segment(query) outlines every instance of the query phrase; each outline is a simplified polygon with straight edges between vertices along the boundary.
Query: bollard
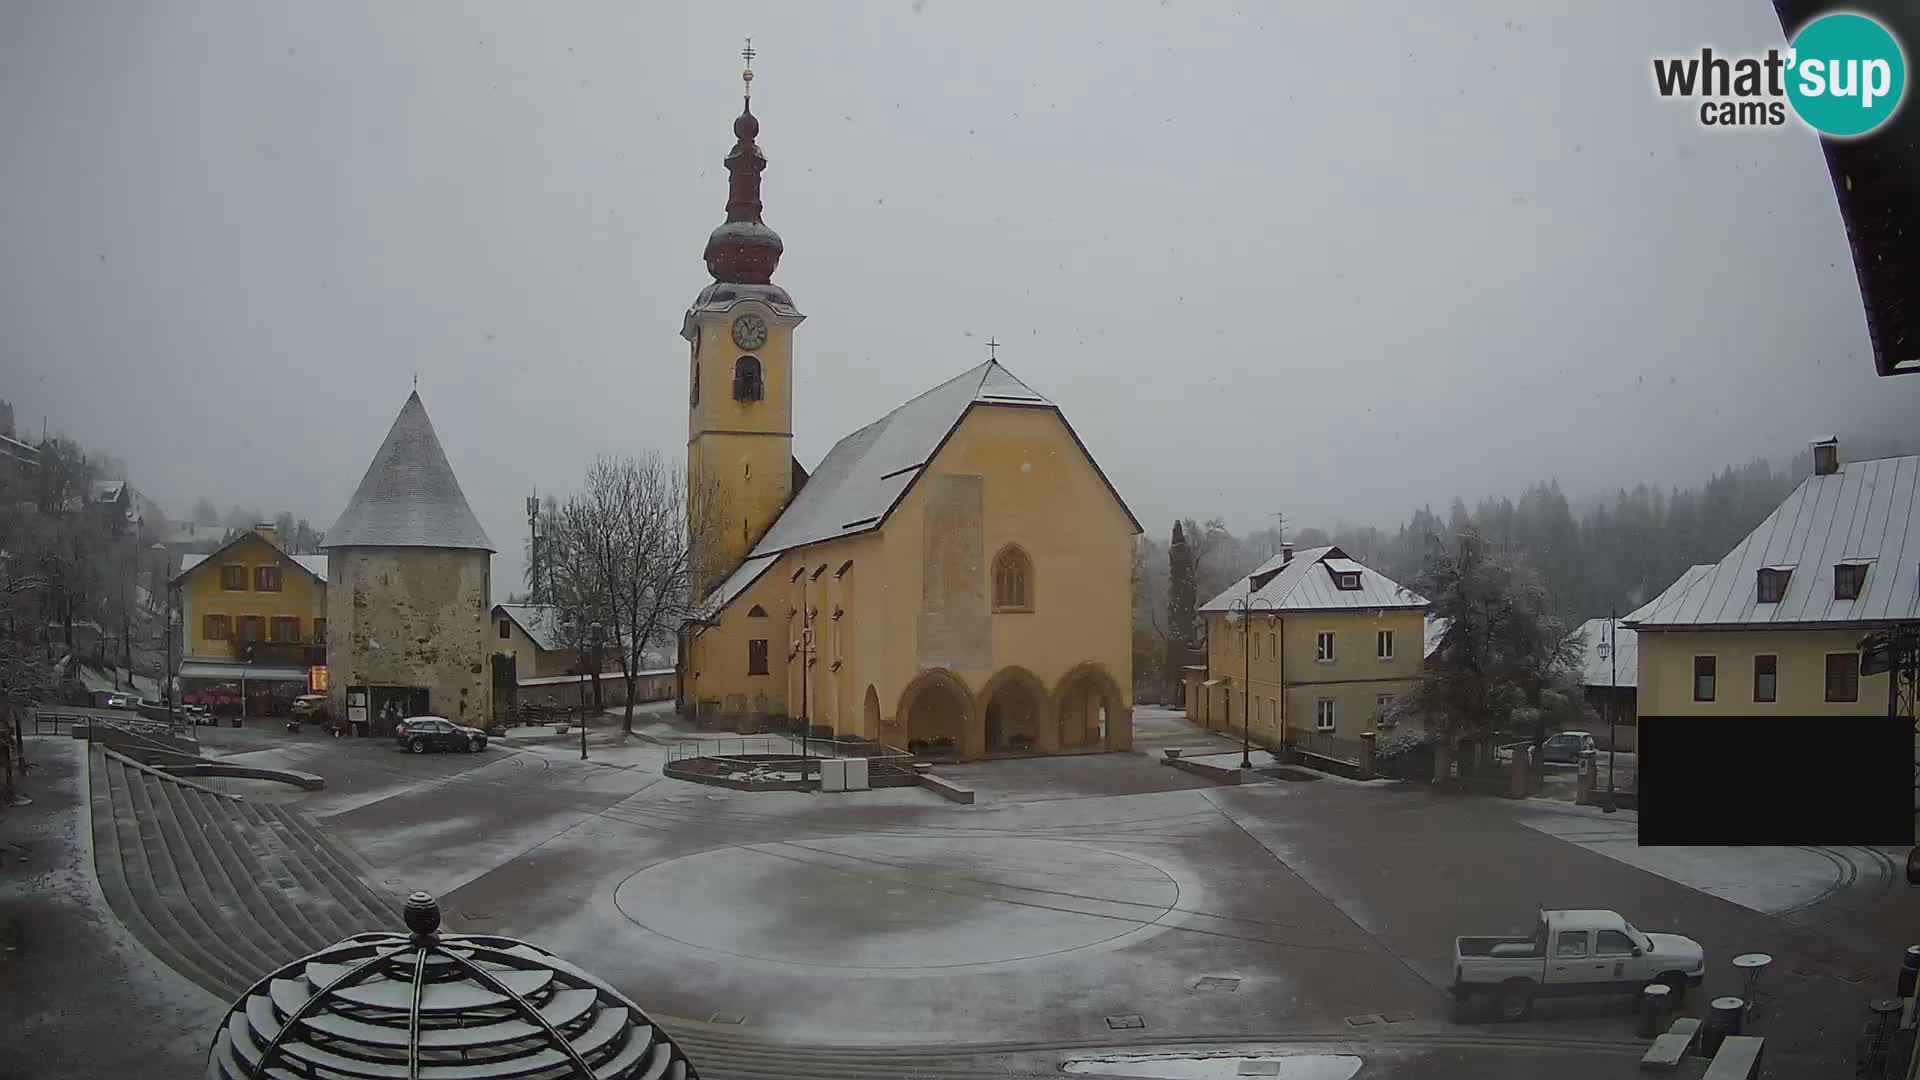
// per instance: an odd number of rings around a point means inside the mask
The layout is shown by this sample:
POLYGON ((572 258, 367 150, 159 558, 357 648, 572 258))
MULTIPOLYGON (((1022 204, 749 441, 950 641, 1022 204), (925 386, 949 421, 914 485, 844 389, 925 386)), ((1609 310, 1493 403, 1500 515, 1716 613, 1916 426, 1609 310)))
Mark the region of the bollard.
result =
POLYGON ((1741 1034, 1741 1024, 1745 1003, 1739 997, 1719 997, 1711 1002, 1709 1016, 1702 1030, 1702 1055, 1709 1058, 1715 1055, 1726 1037, 1741 1034))
POLYGON ((1650 1039, 1657 1037, 1666 1027, 1666 1018, 1670 1002, 1671 988, 1665 984, 1655 983, 1645 987, 1641 994, 1637 1031, 1638 1037, 1650 1039))
POLYGON ((1897 983, 1897 996, 1904 998, 1915 996, 1916 982, 1920 980, 1920 945, 1910 945, 1905 951, 1897 983))

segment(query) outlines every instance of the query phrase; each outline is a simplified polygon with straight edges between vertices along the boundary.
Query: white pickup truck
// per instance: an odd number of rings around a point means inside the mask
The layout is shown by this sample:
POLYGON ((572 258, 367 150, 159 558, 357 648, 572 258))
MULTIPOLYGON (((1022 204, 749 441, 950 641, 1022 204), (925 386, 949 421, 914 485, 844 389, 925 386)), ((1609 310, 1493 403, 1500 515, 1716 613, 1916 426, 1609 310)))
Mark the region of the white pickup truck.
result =
POLYGON ((1670 986, 1676 999, 1704 979, 1705 963, 1703 946, 1684 936, 1639 931, 1616 912, 1603 910, 1542 910, 1533 934, 1527 937, 1456 937, 1455 974, 1451 990, 1455 1002, 1464 1003, 1476 995, 1491 996, 1501 1019, 1521 1021, 1530 1015, 1535 997, 1628 993, 1636 993, 1652 982, 1670 986))

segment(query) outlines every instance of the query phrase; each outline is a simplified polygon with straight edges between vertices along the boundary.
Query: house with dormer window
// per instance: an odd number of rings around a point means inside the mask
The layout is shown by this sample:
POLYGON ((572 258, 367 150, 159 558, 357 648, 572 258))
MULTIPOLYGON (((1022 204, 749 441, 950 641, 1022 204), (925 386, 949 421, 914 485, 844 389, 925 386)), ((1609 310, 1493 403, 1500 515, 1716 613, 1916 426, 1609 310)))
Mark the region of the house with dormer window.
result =
POLYGON ((1837 439, 1813 443, 1813 473, 1719 563, 1695 566, 1655 599, 1621 619, 1621 628, 1638 632, 1637 708, 1639 716, 1871 716, 1888 712, 1887 674, 1864 670, 1860 642, 1868 636, 1920 617, 1920 455, 1841 463, 1837 439))

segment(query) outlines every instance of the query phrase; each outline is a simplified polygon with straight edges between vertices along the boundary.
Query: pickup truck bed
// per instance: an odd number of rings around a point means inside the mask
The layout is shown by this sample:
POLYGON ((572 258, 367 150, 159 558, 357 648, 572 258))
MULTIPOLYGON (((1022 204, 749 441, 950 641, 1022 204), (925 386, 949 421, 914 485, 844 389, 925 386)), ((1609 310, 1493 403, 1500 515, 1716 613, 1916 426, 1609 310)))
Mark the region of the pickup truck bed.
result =
POLYGON ((1498 936, 1457 937, 1456 942, 1457 955, 1463 958, 1543 958, 1542 944, 1533 937, 1498 936))

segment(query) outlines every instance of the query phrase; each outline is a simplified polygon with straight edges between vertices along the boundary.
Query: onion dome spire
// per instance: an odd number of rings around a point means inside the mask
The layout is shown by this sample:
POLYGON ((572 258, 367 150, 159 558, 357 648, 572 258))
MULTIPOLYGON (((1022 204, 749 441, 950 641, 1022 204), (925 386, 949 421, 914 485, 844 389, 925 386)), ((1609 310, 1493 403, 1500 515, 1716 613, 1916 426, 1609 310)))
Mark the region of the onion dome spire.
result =
POLYGON ((729 195, 725 222, 713 231, 705 248, 705 262, 716 282, 768 284, 784 249, 779 235, 763 224, 760 179, 768 161, 755 142, 760 123, 751 111, 752 60, 756 54, 749 39, 741 54, 747 65, 743 70, 743 112, 732 124, 736 142, 724 160, 729 176, 729 195))

